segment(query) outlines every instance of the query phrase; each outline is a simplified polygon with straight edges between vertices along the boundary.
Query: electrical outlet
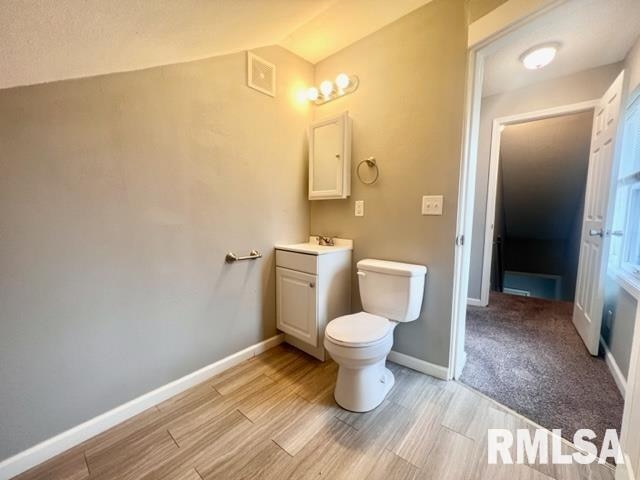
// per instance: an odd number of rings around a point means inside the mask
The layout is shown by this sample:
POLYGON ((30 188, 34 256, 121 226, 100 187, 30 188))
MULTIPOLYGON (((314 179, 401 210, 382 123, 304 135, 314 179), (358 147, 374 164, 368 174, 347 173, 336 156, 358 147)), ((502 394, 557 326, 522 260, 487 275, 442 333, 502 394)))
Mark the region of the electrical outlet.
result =
POLYGON ((359 217, 363 217, 364 215, 364 201, 362 200, 356 200, 355 203, 355 216, 359 217))
POLYGON ((422 215, 443 215, 443 195, 436 195, 434 196, 422 196, 422 207, 421 211, 422 215))

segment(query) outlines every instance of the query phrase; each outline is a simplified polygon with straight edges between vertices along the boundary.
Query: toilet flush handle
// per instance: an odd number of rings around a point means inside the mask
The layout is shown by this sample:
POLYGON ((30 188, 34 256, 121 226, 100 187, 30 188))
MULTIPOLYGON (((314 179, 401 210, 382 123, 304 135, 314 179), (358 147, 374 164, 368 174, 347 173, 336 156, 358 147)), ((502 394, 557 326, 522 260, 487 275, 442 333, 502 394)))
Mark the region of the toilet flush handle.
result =
POLYGON ((366 273, 361 271, 358 271, 357 274, 358 276, 362 276, 362 277, 366 276, 366 273))

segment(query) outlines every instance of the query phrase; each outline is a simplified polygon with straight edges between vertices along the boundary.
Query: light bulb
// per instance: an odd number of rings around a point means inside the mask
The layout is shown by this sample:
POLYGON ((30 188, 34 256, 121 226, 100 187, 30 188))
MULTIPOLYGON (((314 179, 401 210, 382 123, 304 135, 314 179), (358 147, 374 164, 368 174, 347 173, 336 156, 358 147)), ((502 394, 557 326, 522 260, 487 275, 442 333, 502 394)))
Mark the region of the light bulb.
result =
POLYGON ((557 49, 555 46, 547 46, 538 48, 527 53, 522 57, 522 62, 527 69, 534 70, 542 68, 552 62, 556 55, 557 49))
POLYGON ((350 83, 350 79, 348 75, 344 73, 341 73, 336 77, 335 82, 336 84, 339 89, 342 90, 346 89, 349 85, 350 83))
POLYGON ((333 91, 333 83, 328 80, 324 80, 320 85, 320 90, 325 98, 329 98, 330 96, 333 91))
POLYGON ((310 101, 315 101, 318 99, 319 93, 317 88, 315 87, 311 87, 307 89, 306 94, 306 98, 310 101))

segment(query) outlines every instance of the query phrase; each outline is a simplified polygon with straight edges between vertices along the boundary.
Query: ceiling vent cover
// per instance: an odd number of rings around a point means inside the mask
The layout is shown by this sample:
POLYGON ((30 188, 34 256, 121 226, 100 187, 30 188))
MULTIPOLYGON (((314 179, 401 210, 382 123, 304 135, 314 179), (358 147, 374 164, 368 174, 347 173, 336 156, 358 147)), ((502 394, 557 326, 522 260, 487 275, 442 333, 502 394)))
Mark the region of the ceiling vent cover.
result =
POLYGON ((247 80, 248 86, 265 94, 275 97, 276 87, 276 66, 270 63, 250 52, 247 52, 247 80))

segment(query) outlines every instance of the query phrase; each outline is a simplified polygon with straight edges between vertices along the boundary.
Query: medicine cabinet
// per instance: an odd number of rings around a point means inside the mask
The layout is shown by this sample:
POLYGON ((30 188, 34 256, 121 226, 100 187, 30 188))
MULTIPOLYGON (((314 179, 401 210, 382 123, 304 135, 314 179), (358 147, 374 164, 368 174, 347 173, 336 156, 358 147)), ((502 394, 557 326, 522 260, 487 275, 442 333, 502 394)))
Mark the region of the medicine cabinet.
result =
POLYGON ((308 132, 309 144, 309 200, 345 199, 350 195, 351 183, 351 120, 347 111, 340 115, 317 122, 311 125, 308 132))

